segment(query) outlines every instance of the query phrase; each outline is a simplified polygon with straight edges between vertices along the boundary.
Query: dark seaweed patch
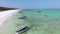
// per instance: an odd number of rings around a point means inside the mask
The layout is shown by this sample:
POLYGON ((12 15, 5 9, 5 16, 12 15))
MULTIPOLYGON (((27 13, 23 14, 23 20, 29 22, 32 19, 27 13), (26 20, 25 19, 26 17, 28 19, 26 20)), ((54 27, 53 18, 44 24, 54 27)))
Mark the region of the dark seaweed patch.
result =
POLYGON ((38 11, 36 12, 40 12, 42 11, 38 11))
POLYGON ((28 17, 24 16, 22 17, 17 18, 19 19, 26 19, 28 17))
POLYGON ((23 12, 18 12, 21 13, 23 12))

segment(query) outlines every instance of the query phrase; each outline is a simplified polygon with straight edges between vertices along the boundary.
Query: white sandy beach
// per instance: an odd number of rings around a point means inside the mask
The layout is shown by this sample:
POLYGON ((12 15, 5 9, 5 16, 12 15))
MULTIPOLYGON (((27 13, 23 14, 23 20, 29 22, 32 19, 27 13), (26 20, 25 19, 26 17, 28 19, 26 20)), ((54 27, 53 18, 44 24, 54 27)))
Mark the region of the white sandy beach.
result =
POLYGON ((17 12, 19 12, 20 9, 15 9, 17 10, 9 10, 0 12, 0 26, 2 26, 6 21, 10 19, 10 20, 15 16, 17 12))

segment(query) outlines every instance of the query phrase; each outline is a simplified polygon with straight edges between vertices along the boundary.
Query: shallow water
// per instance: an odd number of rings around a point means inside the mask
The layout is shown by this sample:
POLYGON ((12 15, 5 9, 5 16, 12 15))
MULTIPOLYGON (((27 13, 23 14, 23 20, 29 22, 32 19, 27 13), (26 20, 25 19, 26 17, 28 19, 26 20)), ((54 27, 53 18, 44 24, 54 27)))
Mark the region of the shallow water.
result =
POLYGON ((22 34, 26 34, 25 33, 28 34, 60 34, 60 10, 56 9, 58 10, 33 10, 29 11, 29 10, 23 12, 24 15, 28 17, 27 21, 26 20, 26 24, 28 22, 29 23, 34 25, 30 30, 24 33, 22 34), (41 12, 38 12, 39 11, 41 12))
MULTIPOLYGON (((17 13, 17 16, 16 16, 11 20, 7 23, 4 24, 3 27, 0 27, 0 33, 3 34, 15 34, 15 32, 19 27, 24 25, 29 24, 28 26, 34 25, 31 27, 31 28, 26 31, 25 31, 22 33, 20 34, 60 34, 60 10, 58 9, 53 10, 55 9, 50 10, 52 9, 47 9, 41 10, 43 9, 40 10, 36 9, 34 10, 30 9, 32 10, 28 9, 30 10, 27 9, 25 10, 21 10, 22 13, 17 13), (26 19, 17 19, 24 16, 26 16, 26 19), (40 11, 40 12, 39 13, 39 11, 40 11)), ((7 21, 6 20, 6 22, 7 22, 7 21)))

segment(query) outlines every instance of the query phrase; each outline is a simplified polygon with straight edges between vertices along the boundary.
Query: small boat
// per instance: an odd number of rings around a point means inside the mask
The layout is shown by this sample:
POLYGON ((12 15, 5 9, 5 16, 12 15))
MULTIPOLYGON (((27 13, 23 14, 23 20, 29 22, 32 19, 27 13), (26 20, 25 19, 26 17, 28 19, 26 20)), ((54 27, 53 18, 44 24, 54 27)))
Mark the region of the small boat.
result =
POLYGON ((22 26, 19 28, 18 29, 16 32, 16 34, 20 34, 20 33, 25 31, 25 30, 29 28, 27 27, 29 26, 25 25, 23 26, 22 26))

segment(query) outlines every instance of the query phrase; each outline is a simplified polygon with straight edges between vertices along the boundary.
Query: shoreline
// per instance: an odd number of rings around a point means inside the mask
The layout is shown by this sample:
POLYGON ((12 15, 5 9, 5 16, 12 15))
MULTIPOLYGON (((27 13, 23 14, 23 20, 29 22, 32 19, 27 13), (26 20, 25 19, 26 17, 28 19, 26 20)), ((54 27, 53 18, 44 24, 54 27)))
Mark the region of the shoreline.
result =
POLYGON ((0 26, 2 26, 6 20, 11 19, 16 15, 16 13, 20 11, 22 9, 18 9, 14 10, 8 10, 1 12, 0 13, 0 26))

